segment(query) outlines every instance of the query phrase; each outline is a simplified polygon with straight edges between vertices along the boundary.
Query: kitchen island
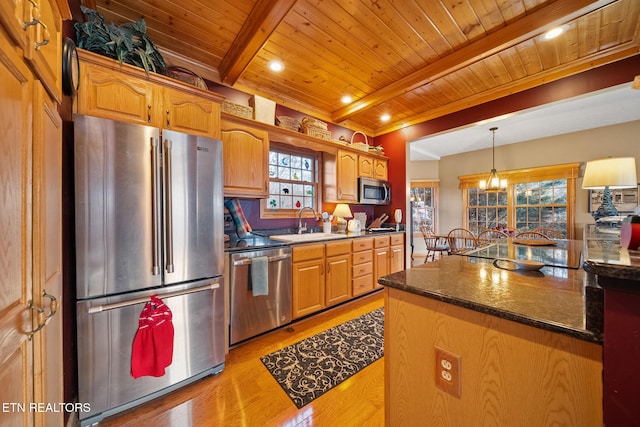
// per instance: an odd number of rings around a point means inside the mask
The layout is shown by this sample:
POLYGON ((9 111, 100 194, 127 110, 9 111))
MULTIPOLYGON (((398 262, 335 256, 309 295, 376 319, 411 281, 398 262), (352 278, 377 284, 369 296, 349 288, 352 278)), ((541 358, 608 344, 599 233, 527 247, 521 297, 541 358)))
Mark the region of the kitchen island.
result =
MULTIPOLYGON (((491 258, 479 256, 449 256, 438 261, 383 277, 378 280, 385 288, 385 403, 387 425, 565 425, 602 426, 602 333, 596 326, 602 323, 588 319, 586 307, 599 304, 585 298, 585 273, 578 265, 556 266, 550 261, 539 271, 508 271, 493 266, 491 258)), ((580 241, 566 247, 580 247, 580 241)))

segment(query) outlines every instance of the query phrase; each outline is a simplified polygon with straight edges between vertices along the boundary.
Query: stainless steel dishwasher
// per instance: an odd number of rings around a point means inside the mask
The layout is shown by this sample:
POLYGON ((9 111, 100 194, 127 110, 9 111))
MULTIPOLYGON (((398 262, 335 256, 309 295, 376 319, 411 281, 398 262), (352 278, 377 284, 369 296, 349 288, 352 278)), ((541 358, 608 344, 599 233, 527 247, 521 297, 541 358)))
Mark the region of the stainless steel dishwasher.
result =
POLYGON ((280 247, 230 253, 229 271, 230 295, 230 346, 234 344, 291 322, 292 300, 292 264, 290 247, 280 247), (254 295, 251 279, 252 260, 257 257, 266 257, 268 261, 268 290, 267 295, 254 295))

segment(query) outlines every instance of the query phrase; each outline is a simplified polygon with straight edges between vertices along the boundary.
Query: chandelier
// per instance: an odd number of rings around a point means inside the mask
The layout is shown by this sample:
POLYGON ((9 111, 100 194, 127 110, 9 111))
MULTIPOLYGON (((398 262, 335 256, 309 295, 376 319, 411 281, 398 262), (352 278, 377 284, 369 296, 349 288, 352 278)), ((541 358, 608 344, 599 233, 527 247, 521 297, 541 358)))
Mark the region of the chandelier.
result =
POLYGON ((507 179, 500 179, 495 168, 495 131, 499 128, 493 127, 489 129, 492 133, 492 168, 490 173, 487 179, 480 181, 479 185, 480 189, 489 192, 494 192, 505 191, 507 188, 507 179))

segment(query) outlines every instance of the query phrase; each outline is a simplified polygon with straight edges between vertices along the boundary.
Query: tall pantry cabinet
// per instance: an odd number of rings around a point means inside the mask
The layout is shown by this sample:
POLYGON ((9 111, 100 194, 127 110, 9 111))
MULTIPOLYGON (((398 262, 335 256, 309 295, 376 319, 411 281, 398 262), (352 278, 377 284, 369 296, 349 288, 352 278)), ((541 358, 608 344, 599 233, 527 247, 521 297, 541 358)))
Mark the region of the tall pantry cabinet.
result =
POLYGON ((31 404, 63 403, 62 340, 62 307, 61 187, 62 121, 58 113, 58 106, 61 100, 61 37, 62 17, 71 18, 66 1, 60 1, 61 9, 55 0, 3 0, 0 4, 0 137, 0 198, 3 207, 0 213, 0 365, 0 401, 13 406, 2 413, 1 425, 22 426, 63 425, 63 412, 30 410, 31 404))

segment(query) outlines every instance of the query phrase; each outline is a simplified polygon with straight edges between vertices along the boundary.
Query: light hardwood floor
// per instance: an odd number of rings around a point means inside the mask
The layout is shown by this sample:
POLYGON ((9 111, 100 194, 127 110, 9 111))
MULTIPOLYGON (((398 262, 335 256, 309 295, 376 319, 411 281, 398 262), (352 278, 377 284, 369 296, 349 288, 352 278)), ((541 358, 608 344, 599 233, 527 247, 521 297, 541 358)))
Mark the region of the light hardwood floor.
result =
POLYGON ((104 420, 99 426, 144 426, 151 425, 155 427, 216 426, 241 426, 245 427, 278 426, 294 427, 301 426, 384 426, 384 358, 380 359, 328 392, 300 409, 296 407, 260 361, 260 357, 378 308, 384 305, 383 292, 377 292, 352 302, 296 323, 243 344, 231 350, 227 356, 225 368, 219 375, 206 378, 168 395, 104 420))

